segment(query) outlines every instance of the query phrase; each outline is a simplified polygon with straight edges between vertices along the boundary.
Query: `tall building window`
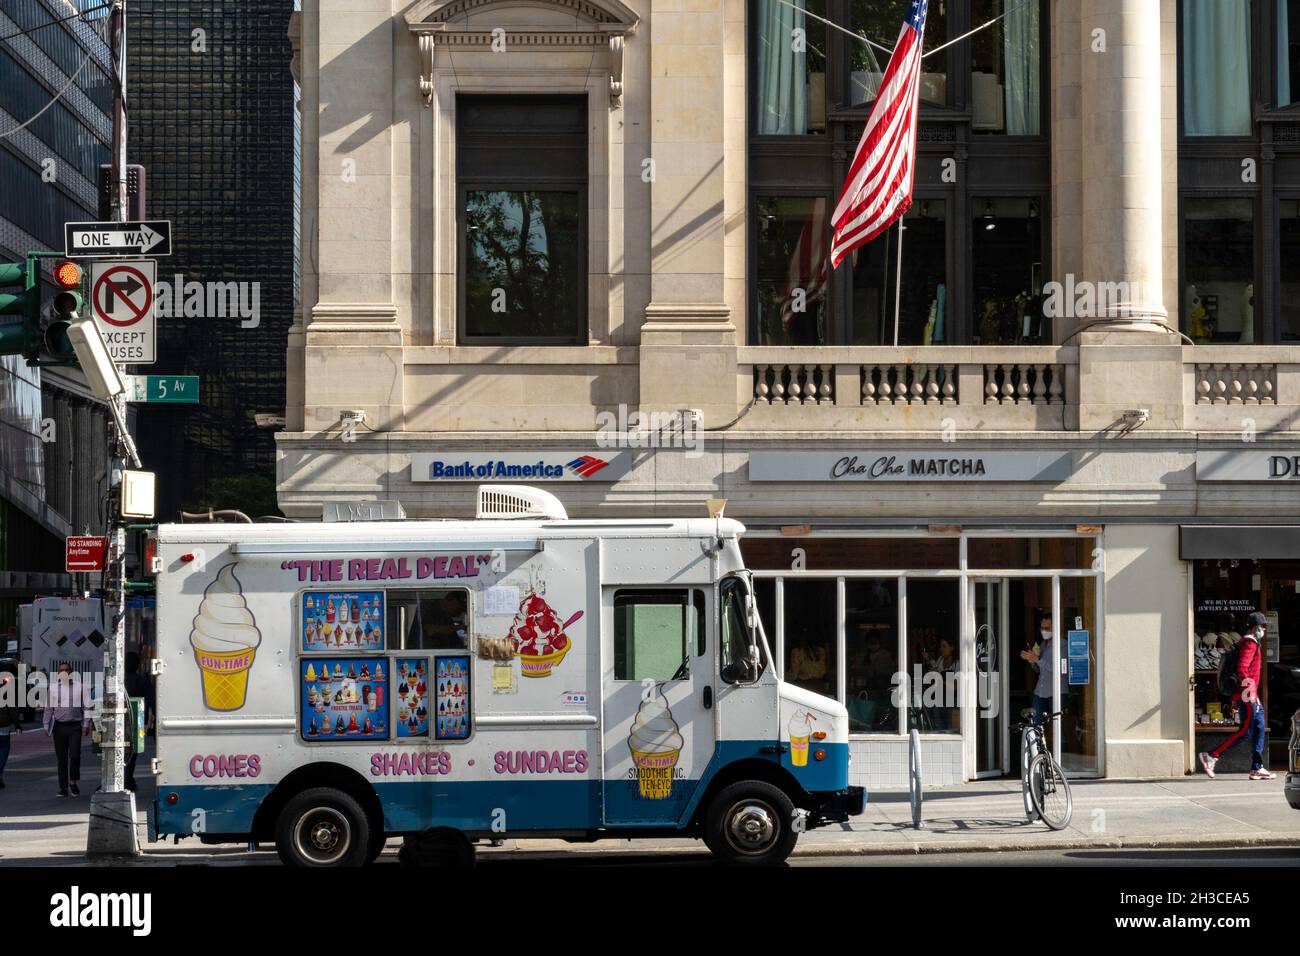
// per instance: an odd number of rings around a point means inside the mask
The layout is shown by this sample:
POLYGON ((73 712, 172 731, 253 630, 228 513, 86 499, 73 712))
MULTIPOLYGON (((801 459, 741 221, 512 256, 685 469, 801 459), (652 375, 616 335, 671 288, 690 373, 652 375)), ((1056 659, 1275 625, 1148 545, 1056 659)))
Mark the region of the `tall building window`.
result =
MULTIPOLYGON (((1300 271, 1293 267, 1283 267, 1281 274, 1281 291, 1279 315, 1279 337, 1282 342, 1300 342, 1300 271)), ((1294 199, 1280 200, 1279 236, 1280 242, 1280 262, 1291 265, 1300 261, 1300 200, 1294 199)))
POLYGON ((848 261, 852 269, 853 303, 850 345, 924 345, 949 343, 947 280, 947 225, 946 202, 941 199, 917 199, 903 219, 901 271, 902 281, 898 283, 900 230, 896 225, 876 240, 854 251, 848 261), (895 342, 895 322, 897 318, 897 337, 895 342), (895 309, 896 294, 899 308, 895 309))
POLYGON ((1038 199, 998 197, 976 200, 971 227, 974 294, 974 343, 985 345, 1016 345, 1043 344, 1050 341, 1050 323, 1044 318, 1041 293, 1043 256, 1041 221, 1038 199))
POLYGON ((1280 108, 1300 102, 1300 0, 1277 0, 1275 30, 1276 52, 1276 105, 1280 108))
POLYGON ((1251 134, 1251 0, 1182 0, 1182 28, 1183 128, 1186 136, 1245 136, 1251 134))
POLYGON ((971 20, 978 25, 1002 16, 995 25, 974 35, 970 40, 972 65, 971 90, 972 127, 977 132, 1035 136, 1040 133, 1042 108, 1041 91, 1042 64, 1041 49, 1041 10, 1036 4, 1025 5, 1016 0, 973 0, 971 20))
POLYGON ((459 260, 460 338, 463 342, 502 341, 546 343, 584 343, 586 338, 586 103, 582 97, 462 96, 457 99, 457 166, 461 247, 459 260))
POLYGON ((826 130, 826 68, 827 26, 803 12, 826 18, 826 0, 757 0, 754 12, 756 20, 755 127, 760 135, 789 135, 824 134, 826 130))
MULTIPOLYGON (((872 41, 876 46, 848 41, 849 82, 849 105, 869 104, 876 96, 890 56, 885 50, 892 50, 897 42, 902 25, 913 0, 850 0, 848 28, 872 41)), ((943 53, 923 59, 920 88, 921 102, 941 107, 950 106, 947 60, 943 53)), ((932 50, 946 42, 949 3, 936 1, 929 4, 925 26, 923 52, 932 50)))
POLYGON ((828 255, 830 230, 827 198, 783 197, 758 197, 752 211, 757 220, 755 257, 758 344, 767 345, 822 345, 827 343, 826 321, 830 271, 828 255))
POLYGON ((1184 199, 1183 226, 1185 288, 1183 292, 1183 331, 1197 343, 1254 343, 1257 339, 1255 311, 1255 269, 1253 201, 1248 198, 1196 198, 1184 199))
POLYGON ((897 225, 851 253, 837 270, 829 269, 830 218, 912 0, 749 0, 751 125, 749 133, 749 344, 778 346, 894 344, 907 345, 980 343, 977 308, 996 298, 999 342, 1040 341, 1041 329, 1022 320, 1020 293, 1034 296, 1048 238, 1040 211, 1051 188, 1047 100, 1043 93, 1049 61, 1046 0, 929 0, 923 45, 914 201, 901 230, 897 225), (994 201, 999 234, 978 237, 987 196, 1026 198, 994 201), (801 54, 788 41, 803 27, 807 50, 801 54), (947 43, 1004 14, 1003 19, 941 50, 947 43), (986 249, 997 270, 978 268, 975 260, 986 249), (836 24, 832 28, 814 19, 814 13, 836 24), (1007 136, 1018 137, 1014 149, 1005 145, 1007 136))

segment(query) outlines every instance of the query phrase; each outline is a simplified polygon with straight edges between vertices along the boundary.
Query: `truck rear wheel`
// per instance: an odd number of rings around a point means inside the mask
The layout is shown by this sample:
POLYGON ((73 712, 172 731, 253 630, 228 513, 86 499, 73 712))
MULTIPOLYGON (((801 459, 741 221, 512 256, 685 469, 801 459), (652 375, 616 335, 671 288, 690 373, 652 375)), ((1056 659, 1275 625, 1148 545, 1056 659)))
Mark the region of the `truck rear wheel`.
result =
POLYGON ((795 808, 789 797, 777 787, 761 781, 744 781, 727 786, 713 799, 706 818, 704 840, 715 856, 727 863, 755 866, 776 865, 785 861, 793 850, 798 836, 793 827, 795 808))
POLYGON ((342 791, 330 788, 314 788, 298 794, 288 802, 277 821, 276 844, 280 856, 285 865, 303 867, 359 867, 365 864, 372 846, 369 821, 364 811, 354 798, 342 791))

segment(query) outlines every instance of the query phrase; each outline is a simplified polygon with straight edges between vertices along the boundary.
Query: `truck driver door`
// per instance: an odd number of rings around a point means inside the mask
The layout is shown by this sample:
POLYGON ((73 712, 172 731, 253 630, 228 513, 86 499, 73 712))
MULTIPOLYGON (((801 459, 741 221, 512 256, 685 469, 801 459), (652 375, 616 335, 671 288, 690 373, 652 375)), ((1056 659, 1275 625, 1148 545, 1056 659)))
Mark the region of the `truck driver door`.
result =
POLYGON ((623 586, 604 589, 602 599, 604 662, 602 697, 602 745, 604 749, 603 815, 606 825, 673 824, 681 818, 714 751, 716 728, 712 680, 713 647, 708 639, 711 597, 704 587, 654 587, 623 586))

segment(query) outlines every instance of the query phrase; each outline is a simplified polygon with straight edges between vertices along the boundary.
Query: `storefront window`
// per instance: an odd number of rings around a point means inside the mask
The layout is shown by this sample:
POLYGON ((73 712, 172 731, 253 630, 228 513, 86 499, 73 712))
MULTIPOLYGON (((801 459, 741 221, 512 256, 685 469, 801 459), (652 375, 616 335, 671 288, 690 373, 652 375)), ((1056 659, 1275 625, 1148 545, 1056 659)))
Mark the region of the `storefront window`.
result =
POLYGON ((740 544, 747 567, 758 570, 789 570, 797 566, 804 570, 826 571, 833 570, 926 570, 957 569, 959 565, 960 543, 958 537, 906 538, 767 538, 745 537, 740 544))
MULTIPOLYGON (((1285 267, 1281 273, 1281 295, 1279 307, 1279 337, 1282 342, 1300 342, 1300 270, 1285 267)), ((1280 201, 1280 214, 1279 229, 1281 249, 1280 261, 1284 263, 1300 263, 1300 200, 1290 199, 1280 201)), ((1300 44, 1300 19, 1297 19, 1297 44, 1300 44)), ((1300 97, 1300 86, 1296 93, 1300 97)))
POLYGON ((975 343, 983 345, 1041 344, 1051 340, 1051 323, 1044 318, 1041 298, 1042 238, 1038 200, 1026 198, 988 198, 976 202, 972 227, 972 253, 974 288, 975 343))
POLYGON ((909 726, 925 733, 960 733, 961 661, 961 622, 958 580, 923 580, 911 579, 907 586, 907 633, 906 650, 909 726))
POLYGON ((972 78, 971 101, 973 131, 1025 136, 1039 136, 1041 129, 1041 10, 1037 3, 1024 4, 1016 0, 971 0, 971 23, 982 24, 1006 14, 991 27, 971 37, 972 78))
POLYGON ((1182 31, 1183 125, 1186 136, 1245 136, 1251 133, 1250 61, 1251 0, 1182 0, 1182 31))
POLYGON ((754 11, 757 26, 755 87, 756 95, 756 128, 760 135, 789 135, 824 134, 826 130, 826 26, 803 12, 826 18, 826 0, 756 0, 754 11))
POLYGON ((1213 198, 1189 197, 1184 200, 1184 313, 1183 330, 1197 343, 1254 343, 1257 335, 1254 300, 1254 281, 1255 275, 1253 201, 1247 198, 1213 198))
MULTIPOLYGON (((947 344, 953 337, 947 288, 947 203, 939 199, 917 199, 904 217, 902 261, 901 308, 898 314, 897 345, 947 344)), ((852 345, 892 345, 895 341, 895 306, 899 259, 900 228, 895 227, 850 254, 853 293, 852 316, 852 345)))
POLYGON ((1277 80, 1276 103, 1277 107, 1284 107, 1300 101, 1300 0, 1277 0, 1276 43, 1277 80))
POLYGON ((1089 569, 1094 564, 1095 538, 974 538, 968 539, 967 567, 973 570, 996 569, 1089 569))
POLYGON ((760 197, 756 202, 756 313, 758 328, 758 345, 827 345, 827 298, 830 282, 828 202, 825 198, 760 197))
MULTIPOLYGON (((900 29, 912 5, 911 0, 851 0, 849 29, 879 45, 875 47, 849 40, 849 105, 858 106, 872 102, 875 98, 890 56, 879 47, 892 51, 898 41, 900 29)), ((922 60, 920 99, 924 103, 942 107, 949 104, 947 62, 945 53, 922 60)), ((928 51, 944 44, 947 39, 947 2, 930 2, 925 25, 923 50, 928 51)))
POLYGON ((847 705, 851 733, 898 733, 899 712, 894 704, 894 689, 898 665, 898 581, 890 579, 855 579, 845 581, 845 636, 847 705))
POLYGON ((787 579, 784 583, 784 679, 788 682, 821 695, 838 698, 838 671, 837 582, 833 579, 787 579))

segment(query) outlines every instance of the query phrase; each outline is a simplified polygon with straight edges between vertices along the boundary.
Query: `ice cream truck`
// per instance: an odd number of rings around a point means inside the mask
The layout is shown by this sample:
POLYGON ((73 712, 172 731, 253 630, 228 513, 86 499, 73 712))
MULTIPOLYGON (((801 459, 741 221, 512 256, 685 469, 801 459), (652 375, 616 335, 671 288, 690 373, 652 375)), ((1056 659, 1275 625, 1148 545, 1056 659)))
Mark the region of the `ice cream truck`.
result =
POLYGON ((481 486, 474 520, 296 524, 163 525, 156 530, 157 618, 157 792, 149 811, 150 839, 195 836, 206 842, 271 843, 291 866, 357 866, 377 859, 389 838, 403 837, 402 859, 415 863, 463 862, 481 840, 693 836, 726 861, 767 865, 785 860, 801 832, 863 812, 865 792, 849 785, 848 713, 838 702, 780 681, 738 547, 743 525, 729 519, 572 520, 549 492, 525 486, 481 486))

